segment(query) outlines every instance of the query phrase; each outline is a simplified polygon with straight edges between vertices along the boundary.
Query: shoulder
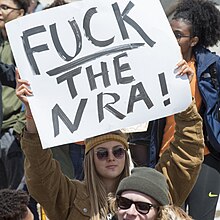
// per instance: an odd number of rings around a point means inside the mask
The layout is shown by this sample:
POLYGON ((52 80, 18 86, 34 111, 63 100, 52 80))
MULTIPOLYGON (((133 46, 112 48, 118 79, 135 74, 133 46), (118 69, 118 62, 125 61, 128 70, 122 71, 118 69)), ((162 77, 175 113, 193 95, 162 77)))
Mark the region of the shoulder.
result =
POLYGON ((74 180, 76 179, 70 181, 75 185, 77 193, 77 195, 75 195, 81 199, 88 199, 89 196, 88 195, 87 188, 85 183, 84 181, 74 180))

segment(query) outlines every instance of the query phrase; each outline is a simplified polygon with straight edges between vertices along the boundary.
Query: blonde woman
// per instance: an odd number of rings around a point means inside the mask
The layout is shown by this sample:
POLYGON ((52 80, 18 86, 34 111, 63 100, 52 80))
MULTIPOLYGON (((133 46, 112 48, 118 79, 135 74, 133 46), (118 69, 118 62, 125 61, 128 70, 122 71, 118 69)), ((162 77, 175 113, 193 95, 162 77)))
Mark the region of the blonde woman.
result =
MULTIPOLYGON (((28 188, 30 193, 43 207, 47 215, 50 220, 94 220, 113 219, 115 210, 110 209, 109 201, 115 194, 119 182, 125 177, 129 175, 129 160, 127 152, 128 146, 126 137, 120 132, 113 132, 95 137, 85 140, 85 158, 84 169, 85 177, 84 181, 71 180, 61 173, 59 163, 52 158, 51 149, 42 150, 41 144, 29 105, 28 100, 26 96, 33 95, 28 81, 21 79, 17 76, 17 87, 16 94, 22 100, 26 107, 26 117, 27 119, 26 128, 23 133, 21 142, 23 150, 25 154, 25 172, 28 188)), ((166 154, 165 152, 156 168, 160 172, 166 177, 169 187, 169 201, 179 205, 183 203, 191 190, 197 178, 203 158, 203 146, 202 124, 201 117, 198 115, 194 101, 187 110, 176 115, 177 129, 175 142, 174 140, 166 154)))

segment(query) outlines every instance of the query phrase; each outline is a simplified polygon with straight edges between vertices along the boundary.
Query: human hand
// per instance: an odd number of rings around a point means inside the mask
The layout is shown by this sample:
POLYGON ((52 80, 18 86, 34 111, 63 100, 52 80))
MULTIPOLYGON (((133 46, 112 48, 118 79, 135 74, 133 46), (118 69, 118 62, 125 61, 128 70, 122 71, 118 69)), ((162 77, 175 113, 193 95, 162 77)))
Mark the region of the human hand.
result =
POLYGON ((29 104, 27 97, 28 96, 29 96, 33 95, 32 90, 30 88, 30 83, 26 80, 21 79, 19 73, 17 69, 16 70, 16 83, 17 81, 16 88, 16 94, 19 99, 25 104, 26 110, 26 114, 30 116, 32 115, 31 112, 29 104))
POLYGON ((193 77, 194 73, 192 69, 184 59, 180 61, 177 65, 177 75, 183 76, 183 75, 187 74, 189 81, 190 82, 191 82, 193 77))

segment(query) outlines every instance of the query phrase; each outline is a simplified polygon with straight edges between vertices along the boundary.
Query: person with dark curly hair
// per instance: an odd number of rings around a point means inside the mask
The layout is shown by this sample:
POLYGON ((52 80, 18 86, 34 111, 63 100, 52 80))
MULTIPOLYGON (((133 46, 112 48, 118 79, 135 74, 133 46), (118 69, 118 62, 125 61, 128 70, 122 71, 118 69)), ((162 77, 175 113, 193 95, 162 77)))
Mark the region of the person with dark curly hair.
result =
POLYGON ((0 219, 3 220, 33 220, 33 215, 27 206, 29 201, 29 197, 27 193, 25 191, 19 190, 6 189, 2 189, 1 191, 0 189, 0 219))
MULTIPOLYGON (((212 83, 211 72, 215 66, 216 70, 220 70, 220 57, 212 53, 208 48, 217 44, 220 39, 220 12, 213 1, 205 0, 181 0, 177 5, 173 15, 170 21, 170 24, 181 50, 183 58, 193 70, 194 74, 190 83, 192 95, 195 97, 197 108, 204 119, 204 113, 207 112, 207 107, 204 100, 207 95, 202 83, 212 83)), ((186 201, 184 206, 188 207, 189 213, 194 219, 199 220, 209 219, 210 220, 214 219, 220 190, 220 154, 214 151, 213 147, 209 141, 210 139, 207 135, 205 124, 204 125, 204 134, 206 147, 205 150, 205 156, 201 171, 197 181, 192 191, 186 201)), ((161 129, 152 129, 154 134, 163 134, 157 136, 157 142, 158 146, 161 146, 160 155, 168 148, 170 143, 174 138, 175 124, 173 115, 168 117, 153 122, 157 125, 152 127, 161 129)), ((212 95, 218 100, 217 96, 212 89, 212 95)), ((219 77, 220 72, 217 72, 217 77, 219 77)), ((213 83, 210 87, 214 88, 213 83)))
POLYGON ((49 9, 55 7, 64 5, 70 3, 64 0, 54 0, 51 4, 45 7, 44 10, 47 9, 49 9))

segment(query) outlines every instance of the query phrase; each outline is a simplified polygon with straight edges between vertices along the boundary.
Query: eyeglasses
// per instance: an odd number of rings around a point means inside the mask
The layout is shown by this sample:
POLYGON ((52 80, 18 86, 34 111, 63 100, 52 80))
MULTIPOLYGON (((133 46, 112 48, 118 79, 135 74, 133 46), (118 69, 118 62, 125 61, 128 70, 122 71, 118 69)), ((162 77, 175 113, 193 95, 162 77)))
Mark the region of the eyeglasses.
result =
POLYGON ((182 35, 182 34, 178 32, 174 32, 174 34, 176 38, 178 41, 182 38, 188 37, 190 38, 193 36, 189 35, 182 35))
MULTIPOLYGON (((112 149, 112 153, 116 159, 122 159, 125 154, 125 149, 122 147, 117 147, 112 149)), ((96 153, 98 159, 104 161, 102 160, 106 160, 107 159, 109 155, 109 151, 106 149, 102 149, 98 150, 94 153, 96 153)))
POLYGON ((4 4, 1 4, 0 6, 0 10, 4 10, 5 11, 10 9, 15 10, 20 10, 20 8, 15 8, 8 6, 4 4))
POLYGON ((116 199, 117 204, 119 208, 125 210, 125 209, 129 209, 130 208, 132 204, 134 204, 136 209, 139 213, 144 215, 148 214, 151 208, 157 208, 158 210, 158 206, 156 205, 145 202, 141 202, 139 201, 135 202, 127 198, 121 196, 117 196, 116 199))

